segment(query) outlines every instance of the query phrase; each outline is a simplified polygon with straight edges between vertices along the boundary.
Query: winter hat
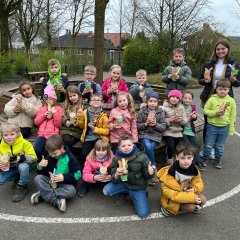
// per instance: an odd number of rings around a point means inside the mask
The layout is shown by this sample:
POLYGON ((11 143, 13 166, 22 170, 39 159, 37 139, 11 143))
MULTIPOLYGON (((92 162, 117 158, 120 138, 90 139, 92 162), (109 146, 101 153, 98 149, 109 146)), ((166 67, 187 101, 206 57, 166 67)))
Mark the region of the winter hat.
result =
POLYGON ((159 98, 159 97, 158 93, 154 92, 151 92, 147 94, 147 100, 151 98, 154 98, 158 100, 159 98))
POLYGON ((53 86, 52 85, 48 85, 44 90, 44 94, 43 98, 46 99, 47 98, 51 98, 57 100, 57 97, 53 86))
POLYGON ((168 99, 173 96, 174 96, 178 97, 181 102, 182 98, 182 94, 181 91, 177 90, 171 90, 168 94, 168 99))

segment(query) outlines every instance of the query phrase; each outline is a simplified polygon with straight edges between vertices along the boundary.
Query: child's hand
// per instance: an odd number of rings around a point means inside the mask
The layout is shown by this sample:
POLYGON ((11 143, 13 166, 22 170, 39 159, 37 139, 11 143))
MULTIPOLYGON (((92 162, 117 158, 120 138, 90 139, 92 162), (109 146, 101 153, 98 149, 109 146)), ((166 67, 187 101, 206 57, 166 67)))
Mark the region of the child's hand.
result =
POLYGON ((191 114, 191 118, 194 119, 198 118, 197 117, 196 112, 194 110, 191 114))
POLYGON ((60 85, 57 87, 58 91, 63 92, 65 92, 65 90, 63 86, 61 85, 60 85))
POLYGON ((185 190, 185 192, 194 192, 194 188, 192 187, 190 188, 185 190))
POLYGON ((176 117, 178 118, 175 118, 174 122, 177 123, 179 123, 183 121, 184 120, 180 117, 176 117))
POLYGON ((122 125, 114 124, 113 125, 113 129, 118 129, 122 128, 122 125))
POLYGON ((18 113, 21 112, 21 108, 19 107, 15 107, 13 110, 14 113, 18 113))
POLYGON ((110 86, 107 90, 107 94, 109 95, 113 94, 111 93, 113 92, 111 87, 110 86))
POLYGON ((201 198, 197 197, 195 201, 195 203, 199 205, 200 203, 201 205, 201 198))
POLYGON ((216 115, 217 116, 219 117, 224 115, 224 111, 221 111, 221 110, 217 112, 216 115))
POLYGON ((105 175, 104 178, 104 182, 109 182, 111 179, 111 175, 105 175))
POLYGON ((123 175, 125 170, 123 169, 125 168, 120 167, 118 168, 117 169, 115 175, 116 179, 117 178, 122 175, 123 175))
POLYGON ((9 168, 7 165, 7 164, 0 163, 0 170, 3 171, 4 171, 8 168, 9 168))
POLYGON ((89 122, 88 127, 93 130, 94 130, 95 126, 90 123, 89 122))
POLYGON ((48 111, 46 113, 46 117, 47 119, 51 119, 53 116, 52 112, 48 111))
POLYGON ((87 92, 88 93, 92 91, 92 89, 90 89, 84 88, 83 93, 84 96, 87 92))
POLYGON ((104 182, 105 182, 105 175, 99 174, 97 175, 95 175, 94 178, 95 181, 104 182))
POLYGON ((175 74, 174 77, 175 80, 179 80, 180 76, 177 74, 175 74))
POLYGON ((176 117, 175 116, 171 116, 169 119, 169 121, 172 122, 170 123, 175 122, 176 117))
POLYGON ((48 164, 48 160, 45 159, 43 155, 42 157, 42 160, 39 162, 39 166, 42 167, 46 167, 48 164))
POLYGON ((211 78, 210 75, 206 77, 205 75, 204 79, 205 83, 207 83, 211 82, 211 78))
POLYGON ((81 108, 80 106, 77 111, 77 114, 82 114, 83 110, 82 106, 81 108))
POLYGON ((154 173, 154 169, 151 164, 151 162, 149 162, 148 167, 148 171, 149 175, 153 175, 154 173))
POLYGON ((66 127, 70 127, 71 125, 71 124, 70 120, 66 120, 65 125, 66 123, 66 127))
POLYGON ((157 122, 156 123, 156 118, 152 118, 147 120, 147 124, 150 126, 155 126, 157 122))
POLYGON ((236 75, 234 75, 230 77, 230 82, 233 83, 236 81, 236 75))
POLYGON ((51 178, 53 182, 63 182, 64 181, 64 177, 63 174, 54 174, 50 172, 49 171, 50 177, 51 178))
POLYGON ((172 79, 172 74, 168 74, 167 78, 172 79))

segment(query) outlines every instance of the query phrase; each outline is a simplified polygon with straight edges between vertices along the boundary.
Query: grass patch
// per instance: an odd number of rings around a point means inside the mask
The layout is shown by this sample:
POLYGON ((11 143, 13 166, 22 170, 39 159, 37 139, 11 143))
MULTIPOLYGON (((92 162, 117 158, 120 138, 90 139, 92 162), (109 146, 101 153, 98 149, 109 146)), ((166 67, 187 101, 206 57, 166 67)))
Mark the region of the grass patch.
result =
MULTIPOLYGON (((161 78, 162 74, 160 73, 156 73, 158 74, 149 74, 148 77, 148 82, 151 84, 155 84, 165 86, 167 85, 161 81, 161 78)), ((192 79, 189 85, 188 84, 188 88, 195 87, 200 87, 200 85, 198 83, 198 79, 196 78, 192 78, 192 79)))

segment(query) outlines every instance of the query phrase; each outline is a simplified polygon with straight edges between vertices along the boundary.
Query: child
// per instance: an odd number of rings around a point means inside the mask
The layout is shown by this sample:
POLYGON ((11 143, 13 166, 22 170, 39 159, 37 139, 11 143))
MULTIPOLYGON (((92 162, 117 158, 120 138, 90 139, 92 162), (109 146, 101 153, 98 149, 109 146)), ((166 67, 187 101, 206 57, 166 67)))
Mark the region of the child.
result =
POLYGON ((65 98, 66 89, 67 89, 70 83, 69 82, 68 78, 64 75, 61 74, 61 67, 60 62, 56 59, 50 59, 48 62, 48 77, 44 79, 43 80, 42 82, 41 97, 43 100, 44 90, 48 85, 52 85, 54 88, 57 98, 57 102, 64 102, 65 98))
POLYGON ((33 88, 30 83, 25 82, 21 84, 20 83, 19 90, 20 94, 17 94, 13 96, 12 100, 9 101, 5 106, 4 111, 8 118, 8 122, 11 123, 16 124, 20 126, 20 130, 23 136, 23 138, 27 138, 31 135, 31 130, 34 124, 34 119, 36 115, 38 110, 42 105, 41 101, 33 88))
MULTIPOLYGON (((139 112, 137 121, 138 135, 140 142, 144 145, 146 153, 149 158, 151 162, 151 164, 155 171, 156 171, 156 163, 155 159, 154 150, 159 144, 162 140, 162 134, 165 130, 166 129, 165 118, 165 114, 162 108, 160 108, 158 104, 159 96, 156 92, 151 92, 147 94, 147 106, 142 108, 139 112)), ((151 186, 155 185, 158 180, 155 176, 148 182, 151 186)))
POLYGON ((56 95, 54 89, 52 85, 48 85, 44 90, 44 94, 43 98, 45 103, 45 106, 41 107, 38 112, 36 117, 34 120, 35 125, 39 127, 38 134, 38 136, 34 144, 34 148, 38 158, 38 160, 42 160, 42 155, 46 154, 45 150, 45 146, 46 140, 49 137, 54 134, 59 134, 62 121, 63 110, 60 106, 56 105, 57 96, 56 95))
POLYGON ((105 184, 111 180, 111 176, 110 174, 113 155, 109 143, 103 140, 98 140, 95 145, 94 148, 87 157, 86 160, 83 170, 83 182, 80 187, 78 194, 81 197, 85 197, 92 186, 99 186, 103 187, 105 184))
POLYGON ((149 204, 146 192, 147 184, 148 179, 152 177, 154 173, 154 169, 153 169, 147 156, 144 152, 139 150, 133 142, 133 140, 130 136, 126 135, 122 135, 119 139, 119 143, 118 149, 114 158, 113 159, 111 175, 112 175, 112 182, 106 185, 103 189, 104 195, 111 196, 121 193, 129 193, 133 201, 133 204, 137 215, 141 218, 147 217, 150 211, 149 204))
POLYGON ((231 98, 228 94, 231 87, 231 83, 228 79, 219 80, 216 84, 216 90, 217 94, 212 95, 205 105, 204 109, 204 113, 207 117, 207 121, 205 141, 204 145, 203 154, 203 164, 206 168, 211 152, 211 149, 214 148, 215 152, 214 167, 218 169, 222 169, 221 158, 224 153, 224 147, 227 135, 233 135, 234 133, 236 117, 236 104, 233 98, 231 98))
POLYGON ((31 169, 32 165, 37 159, 35 152, 31 143, 24 139, 20 132, 20 128, 16 125, 11 123, 1 124, 0 132, 2 137, 0 144, 0 186, 7 182, 14 180, 14 183, 16 183, 16 192, 11 200, 14 202, 22 201, 28 192, 27 188, 29 180, 29 173, 31 169))
POLYGON ((37 204, 43 201, 48 202, 58 209, 62 212, 66 212, 66 199, 74 197, 76 193, 75 184, 80 179, 81 175, 80 167, 77 161, 73 155, 68 150, 64 148, 62 137, 59 135, 52 135, 47 139, 46 144, 46 149, 49 154, 45 160, 44 156, 37 166, 38 171, 38 175, 35 177, 34 182, 39 192, 34 193, 31 197, 31 204, 37 204))
POLYGON ((183 136, 185 142, 189 142, 190 143, 196 148, 194 156, 196 166, 197 166, 200 171, 204 170, 204 167, 203 167, 201 158, 200 158, 198 146, 195 136, 195 130, 194 121, 198 120, 197 119, 196 108, 196 106, 192 104, 192 101, 194 96, 192 92, 187 90, 184 94, 183 99, 183 101, 182 101, 187 115, 188 121, 185 125, 184 127, 183 136))
POLYGON ((77 86, 69 86, 66 92, 66 97, 63 108, 63 111, 62 126, 60 130, 60 134, 62 135, 65 146, 68 146, 72 151, 72 145, 79 141, 80 137, 82 133, 82 129, 78 127, 77 122, 77 116, 78 112, 82 113, 82 99, 81 94, 77 86))
POLYGON ((91 65, 87 65, 84 70, 84 82, 79 83, 78 88, 79 88, 83 98, 88 100, 89 103, 90 101, 90 97, 91 95, 96 93, 97 94, 102 95, 102 92, 101 87, 98 83, 94 82, 94 80, 96 77, 96 73, 97 71, 95 66, 91 65))
POLYGON ((162 214, 167 217, 167 216, 176 215, 181 212, 191 212, 198 213, 200 207, 206 203, 206 197, 202 193, 204 189, 204 185, 199 171, 197 169, 192 163, 194 156, 194 148, 190 144, 186 143, 180 143, 176 148, 176 161, 172 166, 168 166, 164 167, 158 171, 157 175, 158 175, 162 190, 162 194, 160 202, 162 214))
POLYGON ((103 112, 101 107, 102 103, 102 96, 97 94, 93 94, 92 96, 91 94, 90 106, 81 113, 78 113, 77 122, 78 126, 82 129, 83 129, 83 132, 81 136, 81 141, 83 144, 81 156, 81 162, 80 160, 81 169, 83 169, 85 161, 87 156, 91 151, 94 147, 98 139, 102 139, 108 142, 109 140, 109 131, 108 120, 109 122, 107 115, 103 112))
POLYGON ((109 118, 110 136, 110 140, 112 148, 113 153, 115 154, 116 150, 118 147, 118 141, 120 136, 124 134, 126 134, 132 136, 134 143, 138 142, 138 134, 137 130, 136 113, 134 107, 133 99, 130 94, 123 92, 119 92, 121 93, 118 93, 114 102, 113 108, 110 113, 109 118))
POLYGON ((167 147, 167 164, 173 165, 173 157, 176 145, 181 141, 183 141, 183 135, 182 133, 184 125, 187 123, 187 116, 184 107, 180 104, 181 98, 182 100, 182 95, 181 91, 175 90, 171 90, 168 94, 168 100, 165 100, 163 106, 165 113, 166 130, 163 134, 163 139, 166 143, 167 147))
POLYGON ((110 69, 110 77, 106 78, 103 83, 102 85, 102 89, 103 99, 105 103, 113 103, 115 99, 118 92, 124 92, 128 93, 129 92, 128 89, 126 82, 122 79, 121 78, 121 67, 118 65, 113 65, 110 69))
POLYGON ((147 102, 146 101, 146 97, 149 92, 153 92, 153 90, 150 84, 146 82, 147 80, 147 73, 145 70, 141 69, 136 72, 136 83, 133 84, 130 88, 130 93, 134 100, 135 104, 139 104, 147 102))
POLYGON ((190 82, 192 77, 192 73, 190 68, 189 68, 184 60, 185 56, 185 54, 184 49, 180 48, 177 48, 173 50, 173 58, 171 62, 170 61, 170 65, 165 68, 162 75, 162 82, 167 84, 166 91, 166 95, 168 95, 169 91, 174 90, 179 90, 183 93, 186 89, 187 86, 190 82))

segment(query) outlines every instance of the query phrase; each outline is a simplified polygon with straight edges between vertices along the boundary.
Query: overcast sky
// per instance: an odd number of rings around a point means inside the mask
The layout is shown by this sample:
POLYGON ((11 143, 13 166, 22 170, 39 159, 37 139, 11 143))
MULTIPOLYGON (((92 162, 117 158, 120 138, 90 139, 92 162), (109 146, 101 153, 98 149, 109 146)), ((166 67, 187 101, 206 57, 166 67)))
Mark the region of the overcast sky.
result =
MULTIPOLYGON (((216 25, 212 27, 226 35, 231 36, 240 36, 240 7, 238 8, 238 12, 239 18, 238 20, 235 13, 234 15, 234 10, 237 11, 237 5, 235 0, 211 0, 210 8, 209 9, 205 11, 206 15, 211 15, 214 17, 215 21, 214 21, 216 25)), ((106 31, 108 28, 109 32, 118 32, 120 27, 116 24, 110 24, 106 26, 106 31)), ((116 3, 121 0, 110 0, 109 4, 108 5, 110 6, 115 3, 116 6, 116 3)))

